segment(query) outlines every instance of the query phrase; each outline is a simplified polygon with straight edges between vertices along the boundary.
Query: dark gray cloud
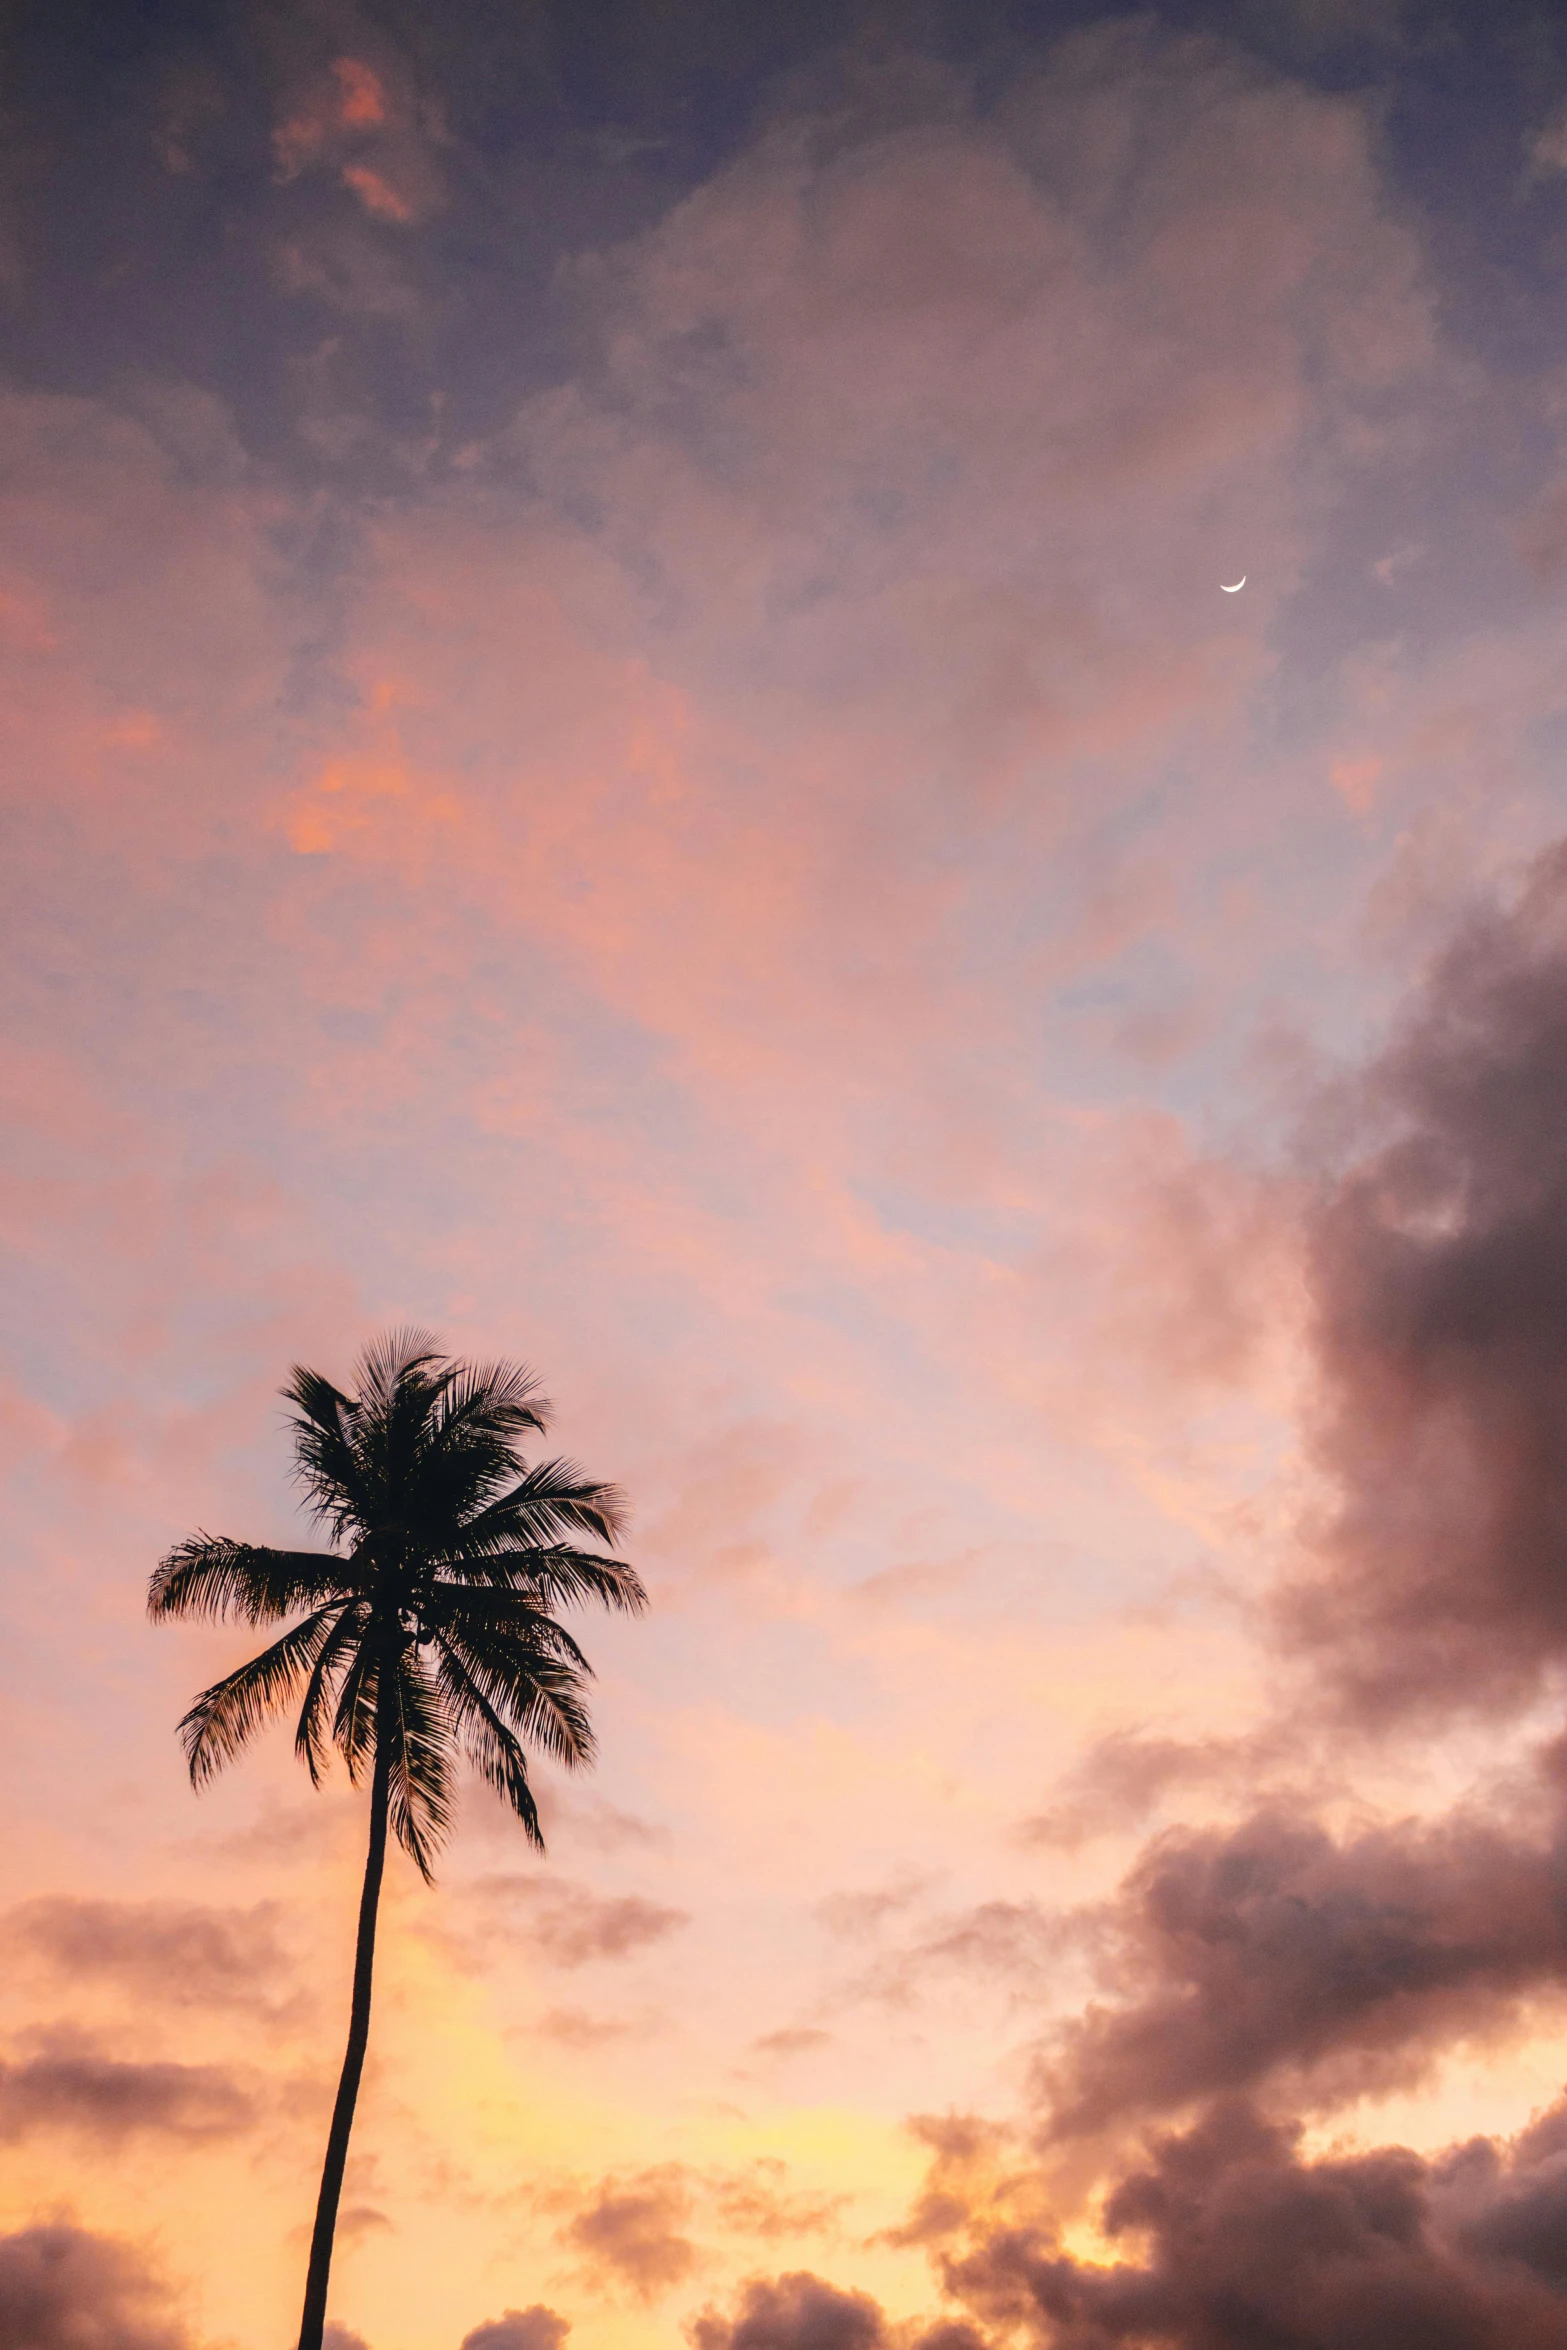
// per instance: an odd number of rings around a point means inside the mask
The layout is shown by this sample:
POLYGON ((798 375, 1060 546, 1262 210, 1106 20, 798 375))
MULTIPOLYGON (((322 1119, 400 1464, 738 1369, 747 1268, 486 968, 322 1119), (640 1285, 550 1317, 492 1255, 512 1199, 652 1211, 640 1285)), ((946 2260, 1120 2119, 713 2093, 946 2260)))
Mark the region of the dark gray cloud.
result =
POLYGON ((534 2304, 523 2310, 507 2309, 500 2318, 482 2323, 464 2336, 460 2350, 559 2350, 570 2330, 570 2322, 542 2304, 534 2304))
POLYGON ((1336 1106, 1349 1132, 1346 1169, 1326 1185, 1311 1230, 1310 1264, 1322 1391, 1318 1454, 1340 1497, 1313 1571, 1285 1592, 1277 1622, 1286 1647, 1317 1662, 1344 1704, 1368 1724, 1461 1707, 1522 1705, 1567 1661, 1567 1188, 1567 843, 1540 859, 1516 906, 1475 913, 1448 947, 1395 1042, 1336 1106))
POLYGON ((1567 1983, 1567 1858, 1559 1832, 1528 1832, 1463 1811, 1428 1825, 1372 1826, 1335 1838, 1309 1816, 1267 1810, 1235 1826, 1169 1831, 1145 1849, 1111 1902, 1089 1919, 1111 1996, 1068 2025, 1038 2072, 1055 2139, 1175 2112, 1222 2092, 1279 2081, 1287 2094, 1320 2106, 1417 2075, 1449 2039, 1501 2030, 1522 1998, 1567 1983))
POLYGON ((1559 2117, 1505 2149, 1483 2141, 1429 2163, 1404 2147, 1315 2161, 1301 2160, 1296 2133, 1267 2122, 1243 2101, 1224 2101, 1184 2135, 1163 2138, 1114 2188, 1104 2210, 1104 2232, 1137 2248, 1126 2260, 1100 2265, 1074 2260, 1044 2228, 980 2226, 972 2246, 945 2262, 945 2283, 982 2321, 1059 2350, 1335 2350, 1547 2350, 1567 2339, 1560 2244, 1567 2209, 1559 2117))
POLYGON ((239 1909, 160 1901, 126 1902, 59 1896, 41 1897, 15 1907, 0 1918, 0 1948, 12 1968, 33 1960, 54 1976, 113 1984, 142 2002, 270 2010, 292 1989, 292 1965, 278 1938, 279 1911, 274 1903, 239 1909))
POLYGON ((190 2350, 191 2338, 165 2287, 136 2252, 119 2242, 66 2225, 44 2225, 0 2237, 0 2339, 12 2350, 190 2350))
POLYGON ((70 2045, 45 2051, 16 2062, 0 2062, 0 2142, 16 2142, 48 2129, 75 2132, 97 2144, 110 2147, 143 2133, 196 2143, 240 2134, 250 2128, 258 2115, 254 2098, 232 2073, 218 2066, 123 2061, 70 2045))

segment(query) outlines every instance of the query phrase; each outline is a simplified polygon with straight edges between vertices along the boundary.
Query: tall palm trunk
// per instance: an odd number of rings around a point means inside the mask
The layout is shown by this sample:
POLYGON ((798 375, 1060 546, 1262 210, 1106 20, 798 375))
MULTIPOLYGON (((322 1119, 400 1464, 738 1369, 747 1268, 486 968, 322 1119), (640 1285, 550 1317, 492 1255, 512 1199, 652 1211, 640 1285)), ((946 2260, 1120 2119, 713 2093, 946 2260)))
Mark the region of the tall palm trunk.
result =
POLYGON ((298 2350, 321 2350, 337 2214, 354 2114, 368 2040, 377 1916, 387 1840, 390 1781, 390 1740, 381 1734, 379 1723, 372 1779, 369 1844, 359 1916, 349 2035, 328 2139, 313 2232, 298 2350))

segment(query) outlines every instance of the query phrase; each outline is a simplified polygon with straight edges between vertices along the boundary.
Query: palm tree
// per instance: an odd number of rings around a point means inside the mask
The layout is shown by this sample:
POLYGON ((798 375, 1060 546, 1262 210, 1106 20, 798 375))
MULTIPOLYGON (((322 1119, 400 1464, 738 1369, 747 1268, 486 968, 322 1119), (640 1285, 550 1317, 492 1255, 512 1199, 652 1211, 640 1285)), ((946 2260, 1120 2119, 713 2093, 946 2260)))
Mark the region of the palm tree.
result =
POLYGON ((195 1786, 204 1785, 302 1691, 294 1748, 318 1786, 335 1744, 354 1784, 370 1777, 369 1845, 360 1907, 348 2040, 328 2138, 309 2261, 299 2350, 321 2350, 336 2217, 368 2034, 377 1914, 389 1826, 426 1878, 451 1822, 455 1766, 460 1754, 511 1806, 536 1849, 544 1846, 524 1753, 529 1744, 571 1768, 594 1752, 583 1692, 591 1667, 553 1610, 590 1599, 632 1613, 646 1605, 637 1574, 620 1560, 576 1545, 583 1534, 612 1546, 620 1520, 619 1495, 559 1458, 526 1467, 518 1441, 546 1427, 548 1410, 531 1373, 514 1364, 466 1365, 445 1357, 427 1332, 395 1332, 367 1349, 356 1369, 357 1397, 344 1395, 320 1374, 296 1365, 286 1387, 299 1483, 332 1549, 289 1552, 200 1533, 174 1546, 151 1578, 150 1614, 237 1619, 252 1625, 300 1616, 270 1647, 199 1695, 179 1726, 195 1786))

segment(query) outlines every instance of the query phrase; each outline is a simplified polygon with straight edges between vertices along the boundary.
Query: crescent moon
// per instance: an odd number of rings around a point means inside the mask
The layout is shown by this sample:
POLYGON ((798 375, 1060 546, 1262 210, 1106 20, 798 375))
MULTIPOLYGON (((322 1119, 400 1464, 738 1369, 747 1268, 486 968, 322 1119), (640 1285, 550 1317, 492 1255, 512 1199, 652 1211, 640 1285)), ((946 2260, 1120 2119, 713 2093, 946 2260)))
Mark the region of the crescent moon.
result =
POLYGON ((1243 574, 1241 579, 1232 585, 1221 583, 1221 592, 1232 594, 1239 592, 1246 582, 1246 575, 1243 574))

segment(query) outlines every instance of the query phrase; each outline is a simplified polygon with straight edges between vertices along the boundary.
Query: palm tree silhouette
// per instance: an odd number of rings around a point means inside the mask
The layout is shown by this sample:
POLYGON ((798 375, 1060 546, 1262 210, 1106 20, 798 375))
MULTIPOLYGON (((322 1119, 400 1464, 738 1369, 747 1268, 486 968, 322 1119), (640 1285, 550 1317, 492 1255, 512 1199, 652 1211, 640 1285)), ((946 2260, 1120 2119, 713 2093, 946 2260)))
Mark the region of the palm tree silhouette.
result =
POLYGON ((315 1372, 296 1365, 286 1387, 299 1483, 333 1550, 286 1552, 199 1533, 172 1548, 150 1580, 151 1616, 233 1617, 254 1626, 306 1612, 271 1646, 199 1695, 179 1726, 195 1786, 206 1783, 303 1690, 294 1747, 318 1786, 335 1744, 355 1785, 370 1775, 370 1817, 347 2046, 328 2138, 309 2261, 299 2350, 321 2350, 336 2217, 368 2034, 378 1904, 389 1826, 426 1878, 451 1822, 454 1770, 460 1755, 512 1806, 532 1844, 544 1848, 524 1751, 529 1744, 570 1768, 588 1761, 594 1748, 582 1690, 592 1668, 553 1610, 590 1599, 632 1613, 646 1605, 642 1584, 628 1564, 576 1544, 582 1534, 613 1545, 620 1521, 619 1494, 557 1458, 527 1468, 518 1441, 545 1428, 549 1411, 530 1372, 512 1363, 467 1365, 446 1357, 427 1332, 407 1329, 376 1342, 360 1357, 352 1399, 315 1372))

